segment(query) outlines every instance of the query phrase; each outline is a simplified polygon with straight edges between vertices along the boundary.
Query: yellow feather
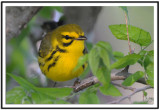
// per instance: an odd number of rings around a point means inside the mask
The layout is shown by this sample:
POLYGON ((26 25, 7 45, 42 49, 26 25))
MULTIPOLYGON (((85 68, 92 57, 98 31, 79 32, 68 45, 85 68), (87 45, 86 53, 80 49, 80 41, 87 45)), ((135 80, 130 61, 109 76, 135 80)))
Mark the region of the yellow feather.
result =
POLYGON ((77 77, 83 72, 84 68, 82 67, 80 67, 77 71, 73 72, 73 69, 76 67, 79 57, 83 55, 84 54, 83 51, 85 47, 84 46, 84 40, 77 40, 82 36, 84 36, 84 32, 82 30, 78 25, 74 24, 67 24, 69 25, 64 25, 59 27, 44 37, 49 37, 44 39, 45 40, 47 39, 49 41, 45 41, 41 40, 45 43, 41 43, 41 45, 39 51, 39 55, 41 54, 43 55, 43 52, 48 54, 42 57, 42 56, 39 56, 38 59, 39 64, 42 72, 50 79, 56 81, 65 81, 70 80, 77 77), (46 42, 47 42, 49 43, 46 45, 46 42), (66 34, 68 38, 66 38, 66 34), (48 45, 49 44, 51 45, 48 46, 48 45))

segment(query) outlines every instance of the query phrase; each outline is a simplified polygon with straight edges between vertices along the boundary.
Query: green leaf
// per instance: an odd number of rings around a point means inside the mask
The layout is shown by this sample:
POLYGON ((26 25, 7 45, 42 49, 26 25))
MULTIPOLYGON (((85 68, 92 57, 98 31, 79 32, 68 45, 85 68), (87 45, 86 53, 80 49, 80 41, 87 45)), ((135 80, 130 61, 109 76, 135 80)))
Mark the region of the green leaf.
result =
POLYGON ((124 53, 118 51, 114 51, 113 54, 113 56, 117 59, 124 57, 124 53))
POLYGON ((32 96, 32 100, 33 104, 53 104, 53 100, 52 102, 53 98, 52 99, 48 96, 45 95, 38 92, 32 92, 31 95, 32 96))
POLYGON ((129 55, 124 56, 126 57, 121 58, 110 66, 112 67, 110 68, 115 69, 113 68, 117 69, 120 69, 126 67, 126 66, 135 64, 141 57, 141 55, 135 54, 131 54, 129 55))
POLYGON ((27 96, 23 98, 22 103, 23 104, 32 104, 32 101, 29 96, 27 96))
POLYGON ((98 88, 99 90, 100 84, 101 83, 97 83, 97 84, 91 86, 86 89, 86 92, 91 93, 97 93, 98 88))
POLYGON ((146 69, 149 64, 154 63, 154 51, 152 50, 150 51, 148 51, 146 56, 144 60, 144 68, 146 69))
POLYGON ((37 91, 50 97, 55 98, 59 98, 64 97, 70 95, 73 90, 72 88, 38 88, 37 86, 36 91, 37 91))
POLYGON ((87 62, 88 58, 88 54, 86 54, 80 57, 76 66, 73 71, 74 72, 80 68, 81 66, 82 68, 82 64, 83 65, 87 62))
POLYGON ((112 48, 110 44, 110 43, 102 41, 100 41, 95 45, 104 49, 107 49, 105 50, 109 52, 107 53, 112 53, 112 48))
POLYGON ((101 48, 99 51, 100 57, 101 57, 104 64, 105 64, 106 68, 110 70, 110 58, 108 53, 105 49, 101 48))
POLYGON ((55 10, 56 10, 60 12, 64 12, 63 11, 62 7, 54 6, 55 7, 49 6, 45 6, 47 7, 43 7, 38 13, 40 15, 45 18, 51 19, 50 18, 52 17, 54 9, 55 10))
POLYGON ((54 6, 53 8, 58 11, 62 13, 63 13, 63 8, 60 6, 54 6))
POLYGON ((89 42, 87 42, 85 43, 88 50, 89 51, 92 49, 93 45, 93 43, 89 42))
POLYGON ((111 58, 113 60, 115 60, 112 53, 112 47, 111 46, 108 42, 100 41, 95 45, 98 50, 99 55, 102 60, 104 65, 110 70, 110 62, 111 58))
POLYGON ((120 7, 124 12, 125 10, 125 12, 128 16, 128 11, 127 6, 120 6, 120 7))
POLYGON ((109 86, 111 80, 110 76, 111 78, 110 73, 110 72, 107 68, 103 67, 100 67, 97 72, 95 76, 97 77, 100 82, 104 85, 109 86))
POLYGON ((141 64, 141 66, 144 66, 144 60, 147 54, 147 51, 142 50, 144 51, 142 51, 138 54, 142 56, 138 61, 139 64, 141 64))
POLYGON ((19 76, 16 76, 12 74, 8 73, 6 74, 13 78, 17 83, 18 81, 18 85, 19 84, 25 89, 31 91, 29 90, 34 90, 35 88, 35 86, 26 80, 19 76))
POLYGON ((86 91, 82 93, 81 92, 79 99, 79 104, 99 104, 99 102, 100 104, 99 99, 95 92, 90 92, 86 91))
POLYGON ((97 71, 99 66, 100 58, 99 56, 96 48, 92 48, 90 52, 88 57, 89 59, 88 58, 89 62, 89 65, 91 69, 93 74, 95 75, 97 71))
MULTIPOLYGON (((128 25, 128 29, 129 37, 130 41, 131 41, 135 43, 140 45, 141 46, 147 46, 149 43, 150 45, 151 39, 150 33, 140 28, 130 25, 128 25)), ((110 25, 109 27, 112 33, 117 39, 124 40, 128 40, 127 35, 127 31, 126 24, 122 24, 118 25, 110 25)))
POLYGON ((148 77, 147 82, 150 86, 154 87, 154 64, 153 63, 149 64, 146 68, 146 72, 148 77))
POLYGON ((141 71, 137 71, 137 72, 131 75, 123 81, 122 85, 126 86, 130 86, 135 82, 144 76, 144 73, 141 71))
POLYGON ((144 65, 145 70, 146 68, 149 64, 154 63, 154 51, 153 50, 149 51, 144 51, 144 50, 139 53, 141 56, 142 56, 140 60, 139 58, 138 64, 139 62, 143 67, 144 65))
POLYGON ((24 97, 26 97, 26 95, 25 90, 21 87, 16 87, 7 92, 6 97, 6 103, 9 104, 21 104, 24 97))
POLYGON ((100 87, 100 92, 105 95, 116 96, 122 96, 122 94, 120 92, 114 85, 110 84, 109 87, 105 85, 100 87))
POLYGON ((54 101, 54 104, 71 104, 69 102, 62 100, 58 100, 54 101))
POLYGON ((145 91, 143 91, 143 95, 146 97, 147 96, 147 92, 145 91))
POLYGON ((25 63, 25 59, 21 52, 20 52, 19 48, 14 48, 12 53, 11 54, 10 58, 11 58, 10 64, 8 65, 7 66, 7 72, 13 72, 16 68, 17 72, 18 70, 20 74, 24 76, 25 76, 26 70, 25 63))

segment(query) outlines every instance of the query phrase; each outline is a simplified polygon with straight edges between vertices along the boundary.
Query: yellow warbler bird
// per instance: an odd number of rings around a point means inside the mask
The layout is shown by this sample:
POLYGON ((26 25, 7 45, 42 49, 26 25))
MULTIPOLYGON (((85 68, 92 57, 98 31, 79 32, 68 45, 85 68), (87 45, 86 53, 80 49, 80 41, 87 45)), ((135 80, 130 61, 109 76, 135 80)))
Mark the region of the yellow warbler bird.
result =
POLYGON ((77 70, 75 71, 72 70, 76 67, 79 57, 84 55, 85 53, 84 39, 85 41, 86 39, 86 38, 82 29, 78 25, 74 24, 66 24, 68 25, 64 25, 60 26, 51 32, 47 33, 46 35, 41 42, 38 54, 39 55, 38 58, 39 65, 43 74, 44 74, 50 79, 56 81, 65 81, 70 80, 79 76, 83 71, 85 67, 85 65, 84 65, 77 70))

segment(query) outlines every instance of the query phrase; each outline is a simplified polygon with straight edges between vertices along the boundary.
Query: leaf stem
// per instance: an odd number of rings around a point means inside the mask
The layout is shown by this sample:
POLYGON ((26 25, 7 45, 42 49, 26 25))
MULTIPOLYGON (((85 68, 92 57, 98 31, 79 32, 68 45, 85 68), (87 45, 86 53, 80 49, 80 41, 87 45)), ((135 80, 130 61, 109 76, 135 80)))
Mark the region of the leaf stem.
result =
POLYGON ((125 12, 125 19, 126 23, 127 33, 128 43, 130 54, 132 54, 132 51, 130 43, 128 30, 128 25, 127 14, 125 12))
POLYGON ((146 49, 153 41, 153 39, 147 46, 142 49, 141 50, 138 54, 142 51, 146 49))

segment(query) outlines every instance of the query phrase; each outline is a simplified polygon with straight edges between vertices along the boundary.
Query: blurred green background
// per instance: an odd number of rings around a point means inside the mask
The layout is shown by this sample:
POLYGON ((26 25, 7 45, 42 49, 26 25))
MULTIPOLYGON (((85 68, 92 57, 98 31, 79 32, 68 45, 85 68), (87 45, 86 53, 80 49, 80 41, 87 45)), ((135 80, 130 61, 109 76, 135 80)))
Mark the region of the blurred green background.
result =
MULTIPOLYGON (((44 31, 42 28, 43 23, 46 21, 51 21, 55 20, 57 16, 61 15, 64 17, 60 18, 65 22, 66 20, 66 23, 70 23, 71 21, 67 22, 66 11, 64 7, 43 7, 32 19, 28 24, 26 28, 22 30, 21 34, 15 38, 11 39, 7 44, 6 65, 6 69, 7 73, 12 73, 22 77, 26 79, 33 84, 40 87, 45 87, 48 85, 47 80, 40 70, 37 61, 37 53, 42 36, 44 31), (58 13, 58 15, 56 14, 54 13, 58 13)), ((107 6, 105 7, 101 7, 101 9, 95 14, 96 16, 91 16, 96 20, 91 20, 93 25, 93 28, 92 26, 87 29, 84 30, 89 42, 95 43, 99 41, 106 41, 110 43, 111 44, 114 51, 120 51, 124 53, 126 55, 129 51, 128 47, 128 43, 127 41, 119 40, 114 37, 109 29, 108 25, 119 24, 125 24, 125 18, 124 11, 118 7, 114 6, 107 6)), ((139 7, 136 6, 132 7, 128 7, 129 24, 136 26, 145 30, 151 34, 152 39, 154 39, 154 8, 150 6, 151 7, 145 7, 147 6, 139 7)), ((7 75, 7 81, 6 79, 7 85, 7 91, 18 85, 16 82, 7 75)), ((110 96, 104 97, 105 96, 99 94, 98 96, 100 97, 101 103, 106 103, 113 100, 118 99, 118 97, 114 97, 114 98, 110 96)), ((130 68, 130 72, 135 72, 138 70, 144 69, 138 64, 130 68)), ((137 101, 141 101, 141 99, 137 98, 143 96, 141 95, 143 94, 139 93, 134 96, 132 100, 137 101)), ((137 45, 133 43, 131 43, 132 48, 135 48, 135 52, 138 52, 140 50, 140 46, 137 45)), ((82 28, 86 26, 87 27, 88 26, 84 23, 79 21, 72 22, 75 23, 79 22, 79 24, 82 28)), ((153 98, 153 90, 148 90, 149 96, 153 98)), ((121 90, 121 88, 119 88, 119 89, 124 92, 121 92, 126 95, 131 93, 125 90, 121 90)), ((141 87, 144 85, 138 84, 134 84, 134 87, 141 87)), ((153 49, 153 44, 146 49, 150 50, 153 49)), ((89 24, 91 24, 89 20, 84 15, 84 17, 89 24)), ((130 103, 129 101, 125 100, 120 103, 130 103)), ((81 7, 81 8, 85 11, 84 7, 81 7)), ((70 84, 71 82, 70 81, 66 84, 70 84)), ((90 14, 89 10, 88 14, 92 15, 92 13, 90 14)), ((87 8, 90 10, 94 10, 92 9, 87 8)), ((94 11, 92 11, 94 15, 94 11)), ((117 70, 113 71, 116 72, 117 70)))

